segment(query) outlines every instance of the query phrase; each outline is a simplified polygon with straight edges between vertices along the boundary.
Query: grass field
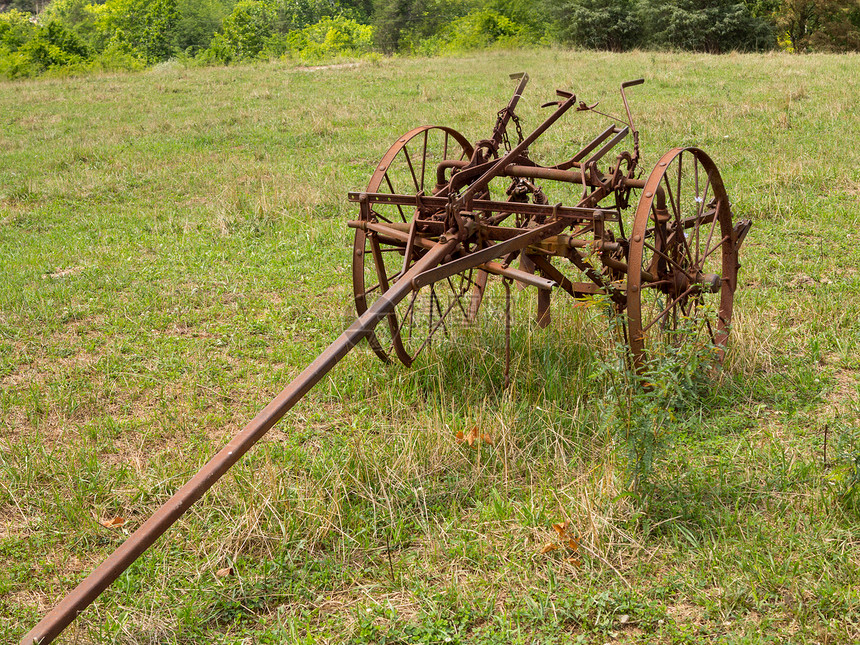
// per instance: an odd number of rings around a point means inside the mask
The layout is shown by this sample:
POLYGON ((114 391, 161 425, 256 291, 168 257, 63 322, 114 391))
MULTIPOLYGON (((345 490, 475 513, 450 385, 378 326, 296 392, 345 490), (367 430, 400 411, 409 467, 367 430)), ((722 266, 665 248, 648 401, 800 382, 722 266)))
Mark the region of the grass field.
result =
MULTIPOLYGON (((607 318, 556 296, 550 329, 533 327, 522 296, 513 336, 513 387, 503 390, 500 323, 490 319, 468 339, 437 348, 412 369, 384 365, 362 344, 60 637, 68 643, 846 643, 860 641, 860 494, 849 485, 860 478, 860 68, 859 56, 607 54, 547 51, 388 61, 305 71, 279 65, 190 70, 169 63, 140 74, 0 84, 0 616, 0 642, 14 642, 159 506, 351 321, 349 190, 362 189, 383 152, 402 133, 425 122, 451 125, 472 140, 487 137, 511 90, 507 74, 527 69, 533 79, 519 109, 528 130, 558 86, 619 114, 618 83, 642 75, 647 84, 630 90, 647 172, 668 147, 698 144, 720 165, 737 216, 755 222, 744 246, 732 346, 723 375, 684 398, 681 412, 655 429, 670 443, 641 497, 627 494, 627 471, 614 426, 622 416, 648 412, 605 361, 614 351, 607 318), (471 446, 456 439, 474 427, 492 439, 471 446)), ((589 121, 573 115, 549 134, 537 153, 551 159, 595 134, 589 121)))

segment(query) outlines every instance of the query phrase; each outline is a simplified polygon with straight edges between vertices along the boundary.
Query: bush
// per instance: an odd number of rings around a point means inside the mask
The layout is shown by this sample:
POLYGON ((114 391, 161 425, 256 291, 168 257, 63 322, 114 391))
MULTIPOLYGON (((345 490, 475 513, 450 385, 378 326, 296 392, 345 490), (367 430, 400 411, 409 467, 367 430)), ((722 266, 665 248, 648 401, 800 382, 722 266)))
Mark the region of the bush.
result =
POLYGON ((373 19, 376 46, 384 53, 389 54, 399 51, 409 51, 416 50, 421 42, 437 35, 453 22, 467 14, 471 3, 467 0, 375 0, 373 19))
POLYGON ((342 17, 325 17, 318 22, 303 29, 290 32, 285 39, 285 53, 306 62, 318 61, 339 56, 359 56, 371 51, 373 44, 373 27, 360 24, 354 20, 342 17))
POLYGON ((619 52, 631 49, 640 44, 643 34, 641 18, 635 0, 569 0, 558 3, 555 10, 557 24, 556 35, 561 42, 581 47, 619 52))
POLYGON ((86 10, 92 15, 91 22, 92 26, 87 28, 91 33, 91 44, 98 52, 113 44, 125 47, 136 57, 148 63, 152 63, 168 59, 176 52, 175 39, 178 17, 177 4, 176 0, 108 0, 102 5, 87 5, 86 10))
POLYGON ((175 30, 176 46, 179 50, 188 51, 193 54, 209 46, 215 34, 220 28, 224 19, 230 14, 233 4, 232 0, 179 0, 177 6, 178 17, 175 30))
POLYGON ((240 0, 235 6, 232 12, 223 22, 223 42, 218 45, 228 48, 231 53, 231 58, 240 59, 249 59, 256 58, 262 51, 267 41, 275 32, 277 13, 275 3, 269 0, 240 0))
POLYGON ((52 22, 43 27, 38 25, 31 31, 26 31, 15 24, 21 17, 16 16, 9 20, 0 19, 0 69, 7 78, 18 78, 36 75, 59 68, 66 67, 78 69, 83 67, 88 60, 89 52, 87 47, 78 36, 58 22, 52 22))
POLYGON ((0 14, 0 46, 4 47, 7 51, 14 52, 35 36, 36 26, 30 20, 29 14, 14 9, 0 14))
POLYGON ((425 55, 432 55, 440 53, 452 53, 495 47, 515 46, 528 44, 530 38, 529 33, 511 19, 491 9, 482 9, 468 14, 454 21, 440 33, 420 42, 410 43, 410 49, 425 55))
POLYGON ((816 51, 843 52, 860 50, 860 3, 843 0, 820 0, 815 3, 816 15, 816 27, 809 37, 808 42, 811 48, 816 51))
POLYGON ((508 18, 520 27, 519 37, 528 42, 535 43, 541 42, 546 36, 551 24, 552 9, 557 6, 559 0, 486 0, 485 8, 492 10, 508 18))
POLYGON ((649 25, 651 43, 665 47, 719 54, 731 51, 760 51, 773 48, 776 42, 772 28, 765 19, 754 17, 746 5, 728 0, 658 0, 641 5, 641 10, 649 25))
POLYGON ((100 52, 93 57, 89 67, 95 71, 107 71, 111 72, 122 71, 138 71, 144 69, 146 64, 139 56, 137 52, 125 42, 121 40, 116 40, 111 42, 100 52))
POLYGON ((32 40, 37 31, 37 27, 29 21, 29 15, 16 9, 0 14, 0 75, 12 79, 27 77, 37 74, 39 70, 26 52, 19 51, 32 40))
POLYGON ((16 51, 12 51, 0 45, 0 76, 4 77, 11 80, 33 76, 38 74, 39 72, 28 57, 23 53, 16 51))

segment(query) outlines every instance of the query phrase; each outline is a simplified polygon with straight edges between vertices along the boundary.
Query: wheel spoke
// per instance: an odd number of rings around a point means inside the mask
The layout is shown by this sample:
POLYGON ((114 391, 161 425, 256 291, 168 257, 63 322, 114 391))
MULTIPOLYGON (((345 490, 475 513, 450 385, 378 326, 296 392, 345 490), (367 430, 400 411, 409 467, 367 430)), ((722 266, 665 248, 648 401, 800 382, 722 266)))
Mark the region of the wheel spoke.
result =
POLYGON ((443 323, 445 318, 453 307, 455 303, 452 302, 443 315, 440 308, 440 318, 436 324, 429 331, 424 341, 412 355, 413 359, 428 345, 432 337, 443 323))
POLYGON ((718 201, 716 205, 716 214, 712 221, 708 237, 705 246, 706 250, 709 246, 714 233, 717 219, 719 218, 719 215, 722 205, 721 201, 718 201))
MULTIPOLYGON (((692 254, 683 231, 683 221, 681 207, 681 178, 682 174, 680 162, 679 162, 677 177, 677 189, 674 195, 672 191, 671 182, 667 179, 665 183, 668 200, 672 207, 675 221, 674 230, 672 234, 667 240, 667 248, 671 248, 670 245, 672 236, 680 236, 683 241, 683 247, 682 251, 685 252, 690 262, 693 262, 692 254)), ((675 247, 679 246, 676 240, 675 247)), ((681 258, 676 258, 680 262, 681 258)), ((675 256, 679 255, 676 251, 675 256)))
POLYGON ((676 220, 681 220, 681 188, 683 165, 683 150, 679 155, 678 160, 677 183, 677 192, 676 190, 677 200, 675 209, 676 220))
POLYGON ((652 251, 656 255, 658 255, 663 258, 668 262, 675 266, 680 271, 684 272, 685 270, 683 266, 662 252, 657 250, 656 248, 644 241, 644 246, 652 251))
MULTIPOLYGON (((700 232, 701 226, 704 216, 704 210, 707 203, 707 196, 710 185, 710 176, 708 175, 705 185, 704 191, 701 197, 700 207, 697 214, 695 227, 696 231, 696 253, 695 264, 698 265, 700 260, 699 258, 700 242, 700 232)), ((712 220, 712 221, 716 220, 716 212, 712 220)))
MULTIPOLYGON (((409 171, 412 178, 416 193, 420 192, 420 188, 419 184, 407 146, 404 144, 402 151, 406 160, 409 171)), ((424 159, 422 159, 422 172, 423 168, 424 159)), ((423 177, 422 180, 423 183, 423 177)))
POLYGON ((703 255, 702 262, 704 265, 704 260, 723 245, 727 241, 729 240, 729 236, 725 236, 703 255))
MULTIPOLYGON (((386 170, 384 177, 389 188, 391 194, 397 194, 394 188, 390 178, 386 170)), ((406 222, 407 221, 404 213, 401 206, 398 203, 396 206, 400 214, 402 222, 406 222)))
POLYGON ((393 223, 389 219, 374 209, 370 212, 379 220, 381 220, 387 223, 393 223))
MULTIPOLYGON (((419 191, 424 189, 425 185, 425 175, 427 156, 428 135, 428 131, 424 131, 423 146, 421 169, 421 181, 419 191)), ((447 132, 446 135, 447 138, 447 132)))
POLYGON ((679 303, 683 298, 691 293, 695 288, 695 286, 691 286, 675 299, 667 306, 646 326, 642 329, 642 333, 647 332, 653 325, 670 311, 675 310, 675 327, 677 327, 677 313, 675 305, 679 303))
POLYGON ((636 257, 637 269, 651 272, 656 281, 648 283, 643 276, 628 271, 627 298, 631 348, 636 366, 641 369, 648 353, 657 351, 661 344, 671 345, 698 340, 724 345, 728 336, 727 327, 731 319, 733 294, 728 285, 733 284, 738 266, 736 252, 730 247, 731 213, 719 173, 708 158, 701 151, 686 149, 668 153, 647 180, 652 185, 663 186, 668 216, 658 217, 655 194, 641 195, 632 234, 640 239, 630 241, 628 256, 636 257), (720 276, 720 282, 711 289, 709 282, 720 276), (716 233, 717 226, 721 226, 721 234, 716 233))
MULTIPOLYGON (((387 317, 387 325, 374 331, 368 338, 371 348, 383 360, 395 356, 407 366, 425 348, 438 330, 453 331, 458 318, 467 321, 470 313, 462 301, 462 296, 474 282, 470 271, 447 278, 441 282, 418 290, 396 305, 387 317)), ((437 169, 442 162, 451 159, 470 159, 473 153, 472 147, 464 137, 451 129, 429 126, 416 129, 396 141, 384 156, 366 189, 368 193, 413 194, 435 186, 437 169)), ((361 314, 404 274, 401 260, 407 245, 384 232, 356 231, 353 259, 353 287, 357 311, 361 314)), ((393 204, 374 204, 370 219, 385 225, 411 221, 408 206, 393 204)), ((424 252, 418 247, 419 256, 424 252)))

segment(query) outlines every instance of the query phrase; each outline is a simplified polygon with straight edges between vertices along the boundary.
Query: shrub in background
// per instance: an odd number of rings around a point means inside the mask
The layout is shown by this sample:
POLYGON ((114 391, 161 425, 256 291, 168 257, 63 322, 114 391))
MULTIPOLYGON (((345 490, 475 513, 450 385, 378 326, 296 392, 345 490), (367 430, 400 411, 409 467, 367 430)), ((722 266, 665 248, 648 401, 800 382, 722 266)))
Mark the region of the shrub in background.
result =
POLYGON ((38 72, 33 67, 30 59, 26 54, 20 51, 22 47, 32 39, 36 31, 36 26, 29 21, 29 14, 14 9, 8 12, 0 13, 0 74, 11 79, 30 76, 38 72))
POLYGON ((765 19, 754 16, 744 3, 731 0, 657 0, 640 4, 640 12, 647 25, 650 44, 664 47, 717 54, 732 51, 761 51, 773 48, 775 44, 775 35, 771 26, 765 19))
POLYGON ((33 37, 18 50, 30 59, 36 70, 43 72, 55 67, 71 66, 80 66, 88 57, 88 48, 75 33, 71 31, 58 22, 52 22, 43 27, 39 26, 33 37))
POLYGON ((820 0, 816 4, 818 29, 809 36, 809 44, 814 51, 846 52, 860 50, 860 3, 856 0, 820 0))
POLYGON ((452 53, 496 47, 515 46, 529 44, 525 29, 509 18, 491 9, 481 9, 470 13, 454 21, 440 33, 411 44, 411 50, 427 55, 442 53, 452 53))
POLYGON ((86 44, 73 32, 57 21, 52 21, 44 25, 35 25, 30 22, 29 14, 14 10, 0 15, 0 72, 8 78, 26 77, 61 68, 81 69, 87 61, 90 53, 86 44))
POLYGON ((177 5, 178 18, 175 27, 175 46, 181 51, 187 52, 192 55, 209 46, 215 34, 220 28, 223 21, 230 13, 235 3, 234 0, 178 0, 177 5))
POLYGON ((438 34, 454 21, 466 15, 476 3, 474 0, 374 0, 373 24, 375 31, 375 46, 384 53, 391 54, 400 51, 414 51, 422 41, 438 34))
POLYGON ((240 0, 234 7, 232 12, 224 19, 222 27, 223 41, 223 46, 229 49, 231 59, 249 59, 257 57, 262 51, 267 41, 275 32, 277 16, 276 3, 269 0, 240 0))
POLYGON ((295 30, 289 33, 284 40, 284 52, 287 56, 297 58, 304 62, 316 62, 326 59, 344 56, 359 56, 370 52, 373 47, 373 28, 348 18, 339 17, 325 17, 316 23, 299 30, 295 30))
POLYGON ((16 9, 0 14, 0 47, 3 47, 10 51, 16 51, 34 36, 36 30, 36 26, 30 22, 30 15, 16 9))
POLYGON ((642 43, 643 31, 641 18, 636 0, 563 0, 554 6, 553 14, 556 22, 555 35, 562 43, 581 47, 619 52, 634 48, 642 43))

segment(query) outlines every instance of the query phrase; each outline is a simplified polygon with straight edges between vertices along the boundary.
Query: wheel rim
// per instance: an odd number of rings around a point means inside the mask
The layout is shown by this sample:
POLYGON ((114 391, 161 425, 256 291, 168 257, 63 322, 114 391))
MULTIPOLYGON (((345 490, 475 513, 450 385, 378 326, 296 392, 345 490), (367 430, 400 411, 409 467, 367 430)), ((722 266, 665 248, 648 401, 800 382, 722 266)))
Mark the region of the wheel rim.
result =
MULTIPOLYGON (((395 307, 385 323, 378 325, 368 340, 374 352, 386 363, 395 357, 407 366, 429 345, 436 334, 449 332, 452 326, 470 320, 475 314, 486 277, 481 271, 471 270, 415 291, 395 307)), ((441 162, 469 160, 474 150, 465 138, 453 129, 435 126, 421 126, 400 137, 383 156, 367 187, 368 193, 416 194, 422 191, 428 195, 434 194, 437 184, 437 170, 441 162)), ((398 280, 402 272, 406 247, 405 241, 358 228, 355 235, 353 253, 353 281, 355 304, 358 315, 362 315, 376 299, 398 280)), ((414 209, 378 203, 371 207, 368 221, 403 225, 412 221, 414 209)), ((425 250, 417 245, 413 257, 420 257, 425 250)), ((450 178, 451 169, 444 171, 444 179, 450 178)))
POLYGON ((714 346, 718 361, 723 358, 731 321, 737 273, 737 254, 733 238, 730 206, 718 168, 705 153, 695 148, 677 148, 666 153, 649 176, 638 205, 630 238, 627 290, 627 313, 630 347, 635 367, 640 370, 647 360, 684 343, 708 344, 714 346))

